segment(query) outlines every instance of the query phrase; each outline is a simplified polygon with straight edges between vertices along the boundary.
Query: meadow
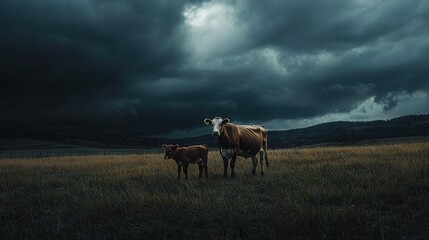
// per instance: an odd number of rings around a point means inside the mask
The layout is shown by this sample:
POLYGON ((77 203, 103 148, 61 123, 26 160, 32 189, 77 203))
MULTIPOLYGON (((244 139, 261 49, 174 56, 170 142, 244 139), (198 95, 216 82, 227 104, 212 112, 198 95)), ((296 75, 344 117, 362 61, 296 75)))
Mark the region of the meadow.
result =
POLYGON ((226 238, 243 239, 429 239, 429 143, 414 143, 376 146, 300 148, 267 151, 271 166, 265 170, 265 176, 251 176, 251 159, 238 158, 236 166, 236 179, 223 178, 223 163, 217 151, 209 152, 209 179, 198 179, 198 167, 192 164, 189 169, 189 180, 176 180, 177 169, 174 161, 164 160, 162 154, 74 156, 33 159, 29 158, 0 159, 0 235, 3 239, 26 238, 72 238, 109 239, 113 238, 152 239, 222 239, 226 238))

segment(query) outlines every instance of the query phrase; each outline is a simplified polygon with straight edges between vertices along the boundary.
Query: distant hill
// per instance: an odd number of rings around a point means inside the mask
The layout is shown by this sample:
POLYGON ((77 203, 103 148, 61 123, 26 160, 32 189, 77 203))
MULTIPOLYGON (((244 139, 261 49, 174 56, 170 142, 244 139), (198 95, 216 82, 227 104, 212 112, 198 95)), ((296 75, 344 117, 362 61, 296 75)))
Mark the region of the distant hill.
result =
MULTIPOLYGON (((7 139, 19 145, 19 142, 13 140, 18 139, 30 139, 34 140, 54 142, 59 143, 62 147, 65 144, 73 146, 80 146, 104 148, 148 148, 160 146, 161 139, 130 136, 124 135, 100 132, 92 129, 72 128, 64 128, 52 127, 6 121, 0 121, 0 139, 7 139)), ((45 144, 42 147, 38 146, 34 148, 44 148, 45 144)), ((5 140, 0 141, 4 146, 5 140)), ((2 149, 1 144, 0 149, 2 149)))
POLYGON ((429 115, 409 115, 384 121, 382 120, 362 122, 350 122, 342 121, 325 123, 306 128, 283 131, 273 131, 269 133, 272 148, 279 148, 301 146, 318 144, 323 143, 339 143, 343 145, 350 145, 362 141, 374 139, 420 136, 425 136, 429 135, 429 115))
MULTIPOLYGON (((350 145, 367 140, 389 138, 420 136, 429 136, 429 115, 409 115, 388 120, 382 120, 354 122, 341 121, 318 124, 310 127, 290 130, 274 131, 269 131, 269 141, 268 139, 269 148, 282 148, 304 146, 323 144, 336 143, 336 145, 350 145)), ((208 135, 192 138, 188 138, 176 140, 177 144, 188 145, 201 143, 205 143, 212 146, 216 146, 216 141, 212 136, 208 135)))
MULTIPOLYGON (((320 124, 305 128, 280 131, 269 131, 269 148, 283 148, 323 144, 352 145, 367 140, 389 138, 421 136, 429 136, 429 115, 409 115, 387 120, 352 122, 340 121, 320 124)), ((17 139, 29 139, 43 141, 55 142, 62 146, 67 145, 106 148, 157 148, 164 143, 176 143, 184 146, 188 145, 205 143, 212 147, 216 146, 216 139, 210 135, 179 139, 153 138, 141 137, 99 132, 91 129, 63 128, 58 128, 5 121, 0 121, 0 140, 0 149, 12 148, 15 143, 15 148, 19 147, 17 139), (4 144, 9 141, 12 144, 4 144)), ((26 144, 24 148, 40 148, 40 146, 34 146, 26 144)), ((52 147, 51 143, 50 145, 46 147, 52 147)))

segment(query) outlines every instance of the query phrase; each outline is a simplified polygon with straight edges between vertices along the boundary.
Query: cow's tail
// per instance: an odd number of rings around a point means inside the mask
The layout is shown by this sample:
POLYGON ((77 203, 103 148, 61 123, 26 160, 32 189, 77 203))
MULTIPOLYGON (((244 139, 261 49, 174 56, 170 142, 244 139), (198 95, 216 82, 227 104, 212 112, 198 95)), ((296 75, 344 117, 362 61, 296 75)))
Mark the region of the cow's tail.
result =
POLYGON ((264 136, 263 134, 264 140, 263 144, 264 152, 265 162, 267 167, 269 167, 269 161, 267 155, 267 147, 268 143, 267 142, 268 136, 267 136, 268 134, 266 129, 265 128, 264 126, 264 136))
POLYGON ((205 166, 206 176, 207 174, 207 169, 208 155, 209 151, 208 150, 208 145, 204 144, 201 144, 202 147, 203 145, 206 149, 203 150, 204 157, 202 158, 204 162, 205 166))
POLYGON ((265 162, 267 167, 269 167, 269 163, 267 155, 267 151, 265 149, 265 162))
POLYGON ((204 144, 200 144, 206 148, 204 151, 206 155, 208 154, 209 150, 209 149, 208 145, 204 144))

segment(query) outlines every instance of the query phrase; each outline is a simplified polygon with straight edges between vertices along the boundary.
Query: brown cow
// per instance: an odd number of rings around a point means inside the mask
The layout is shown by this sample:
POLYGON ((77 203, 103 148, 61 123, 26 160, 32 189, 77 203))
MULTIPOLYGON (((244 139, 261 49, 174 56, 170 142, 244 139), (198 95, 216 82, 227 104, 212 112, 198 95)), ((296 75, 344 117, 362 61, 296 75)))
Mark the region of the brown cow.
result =
POLYGON ((197 163, 199 168, 199 178, 201 178, 204 170, 206 178, 208 177, 208 172, 207 174, 208 169, 207 165, 208 153, 208 146, 204 144, 202 145, 197 145, 186 147, 179 147, 179 145, 167 144, 169 145, 163 144, 162 146, 165 150, 165 154, 164 159, 174 159, 178 167, 178 180, 180 177, 182 166, 185 176, 186 181, 188 179, 187 172, 189 163, 193 164, 197 163))
POLYGON ((251 157, 253 166, 252 173, 254 176, 256 173, 256 169, 258 160, 256 156, 259 152, 260 156, 261 175, 264 175, 263 161, 265 157, 266 166, 269 166, 267 155, 267 130, 262 126, 258 126, 238 125, 231 123, 228 118, 223 119, 220 117, 216 117, 212 120, 207 118, 203 121, 208 125, 213 126, 213 135, 217 137, 219 150, 224 162, 224 177, 227 177, 227 168, 229 159, 231 159, 230 165, 231 169, 231 177, 235 178, 234 169, 237 155, 246 158, 251 157))

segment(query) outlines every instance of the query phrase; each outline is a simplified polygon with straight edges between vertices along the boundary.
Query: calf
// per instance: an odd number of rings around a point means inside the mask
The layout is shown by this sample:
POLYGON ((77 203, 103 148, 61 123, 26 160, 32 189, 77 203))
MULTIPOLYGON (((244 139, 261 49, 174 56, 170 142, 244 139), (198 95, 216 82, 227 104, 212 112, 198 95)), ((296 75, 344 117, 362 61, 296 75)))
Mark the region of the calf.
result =
POLYGON ((198 164, 199 170, 199 178, 201 178, 204 170, 206 178, 208 177, 207 169, 208 170, 207 164, 208 154, 208 146, 204 144, 202 145, 196 145, 185 147, 179 147, 179 145, 168 144, 163 144, 162 146, 165 150, 165 154, 164 159, 171 159, 175 160, 178 167, 178 180, 180 178, 182 167, 185 175, 185 179, 188 180, 187 172, 189 164, 198 164))

